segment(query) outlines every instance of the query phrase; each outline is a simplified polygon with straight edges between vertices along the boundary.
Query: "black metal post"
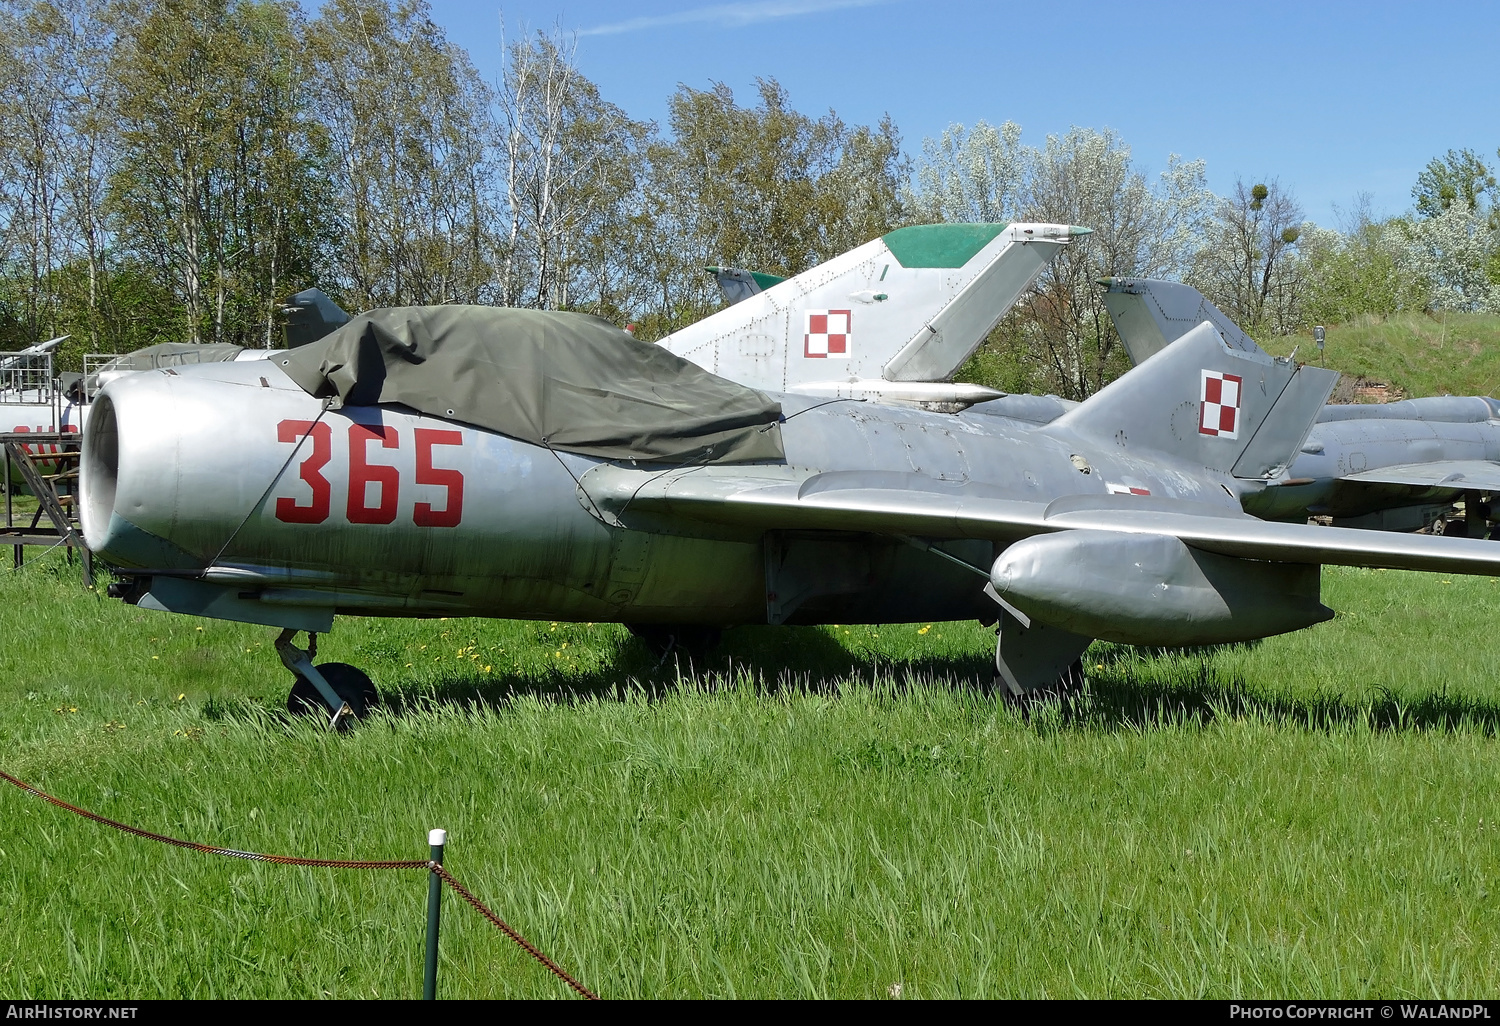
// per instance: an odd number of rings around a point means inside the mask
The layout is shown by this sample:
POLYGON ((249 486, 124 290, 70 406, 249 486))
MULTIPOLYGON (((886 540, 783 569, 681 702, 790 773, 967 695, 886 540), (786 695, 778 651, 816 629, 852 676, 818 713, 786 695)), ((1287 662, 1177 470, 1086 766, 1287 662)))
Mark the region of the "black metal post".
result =
MULTIPOLYGON (((442 888, 442 880, 436 871, 430 871, 427 920, 426 949, 423 994, 423 1000, 435 1000, 438 964, 440 911, 442 888)), ((430 858, 435 865, 442 864, 447 831, 440 829, 434 829, 429 832, 430 858)))

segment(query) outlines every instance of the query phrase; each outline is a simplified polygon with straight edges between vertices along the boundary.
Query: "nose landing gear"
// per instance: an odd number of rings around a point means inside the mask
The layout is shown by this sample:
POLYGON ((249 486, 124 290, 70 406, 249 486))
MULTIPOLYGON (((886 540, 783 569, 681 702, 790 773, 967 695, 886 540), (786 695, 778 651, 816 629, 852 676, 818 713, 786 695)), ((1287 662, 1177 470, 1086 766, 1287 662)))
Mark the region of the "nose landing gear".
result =
POLYGON ((378 703, 378 694, 370 678, 356 667, 343 663, 325 663, 314 666, 312 661, 316 654, 316 634, 309 632, 308 649, 302 650, 292 643, 298 631, 287 627, 278 638, 275 647, 283 663, 296 676, 286 704, 289 712, 302 715, 330 714, 328 725, 333 730, 346 729, 378 703))

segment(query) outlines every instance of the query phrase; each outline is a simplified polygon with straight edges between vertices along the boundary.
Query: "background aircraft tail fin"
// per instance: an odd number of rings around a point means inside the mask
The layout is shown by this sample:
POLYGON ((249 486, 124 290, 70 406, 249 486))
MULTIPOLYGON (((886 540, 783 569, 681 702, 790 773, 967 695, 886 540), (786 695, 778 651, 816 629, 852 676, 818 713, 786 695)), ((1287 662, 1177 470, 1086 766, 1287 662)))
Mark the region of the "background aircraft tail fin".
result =
MULTIPOLYGON (((858 383, 947 381, 1054 256, 1085 229, 1053 224, 950 224, 901 228, 793 277, 767 284, 768 276, 735 271, 728 276, 740 301, 661 340, 660 345, 719 375, 766 391, 825 391, 858 383)), ((710 269, 724 283, 724 269, 710 269)))
POLYGON ((339 307, 328 295, 318 288, 310 288, 292 295, 283 307, 282 312, 286 319, 286 332, 287 348, 291 349, 316 341, 350 320, 350 315, 339 307))
POLYGON ((710 266, 704 269, 709 273, 713 274, 726 302, 731 305, 749 298, 785 280, 784 277, 739 268, 710 266))
POLYGON ((1166 453, 1245 479, 1271 476, 1290 464, 1312 427, 1338 376, 1337 372, 1296 364, 1291 358, 1273 358, 1256 347, 1252 352, 1230 346, 1215 323, 1205 321, 1042 430, 1055 434, 1074 434, 1113 443, 1127 450, 1166 453))
POLYGON ((1098 284, 1105 288, 1104 303, 1134 365, 1138 366, 1189 331, 1206 321, 1211 322, 1231 349, 1246 352, 1261 352, 1260 347, 1233 321, 1192 287, 1178 282, 1149 279, 1114 277, 1098 279, 1098 284))

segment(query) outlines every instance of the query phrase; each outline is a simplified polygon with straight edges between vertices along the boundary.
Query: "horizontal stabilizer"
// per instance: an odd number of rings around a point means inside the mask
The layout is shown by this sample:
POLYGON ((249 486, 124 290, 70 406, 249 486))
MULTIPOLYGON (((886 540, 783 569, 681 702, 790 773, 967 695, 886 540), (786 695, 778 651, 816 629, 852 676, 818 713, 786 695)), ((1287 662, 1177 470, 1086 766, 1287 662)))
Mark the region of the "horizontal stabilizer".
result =
POLYGON ((1005 397, 1006 393, 984 386, 966 383, 910 381, 890 381, 879 379, 870 380, 815 382, 802 386, 799 390, 800 394, 909 405, 942 410, 959 409, 1005 397))

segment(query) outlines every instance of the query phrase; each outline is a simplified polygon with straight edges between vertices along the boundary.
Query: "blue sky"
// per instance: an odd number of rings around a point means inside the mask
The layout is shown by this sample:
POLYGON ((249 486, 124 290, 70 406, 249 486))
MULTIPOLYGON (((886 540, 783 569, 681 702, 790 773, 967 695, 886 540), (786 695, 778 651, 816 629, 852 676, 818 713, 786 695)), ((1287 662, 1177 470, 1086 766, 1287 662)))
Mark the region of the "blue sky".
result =
POLYGON ((832 108, 849 123, 871 123, 889 111, 912 154, 951 122, 1015 120, 1033 145, 1074 125, 1116 129, 1131 146, 1138 165, 1159 171, 1170 152, 1206 160, 1211 189, 1226 193, 1237 179, 1278 178, 1293 190, 1312 219, 1331 225, 1359 192, 1370 192, 1376 213, 1397 213, 1410 207, 1410 188, 1425 162, 1450 148, 1473 147, 1495 164, 1500 135, 1500 3, 1233 4, 1111 3, 975 3, 964 0, 743 0, 739 3, 645 0, 626 5, 585 0, 430 0, 435 20, 468 49, 487 79, 498 72, 501 16, 511 36, 525 28, 577 33, 579 66, 607 98, 635 117, 665 122, 666 101, 681 83, 700 89, 721 80, 749 103, 756 76, 777 77, 799 110, 816 114, 832 108))

